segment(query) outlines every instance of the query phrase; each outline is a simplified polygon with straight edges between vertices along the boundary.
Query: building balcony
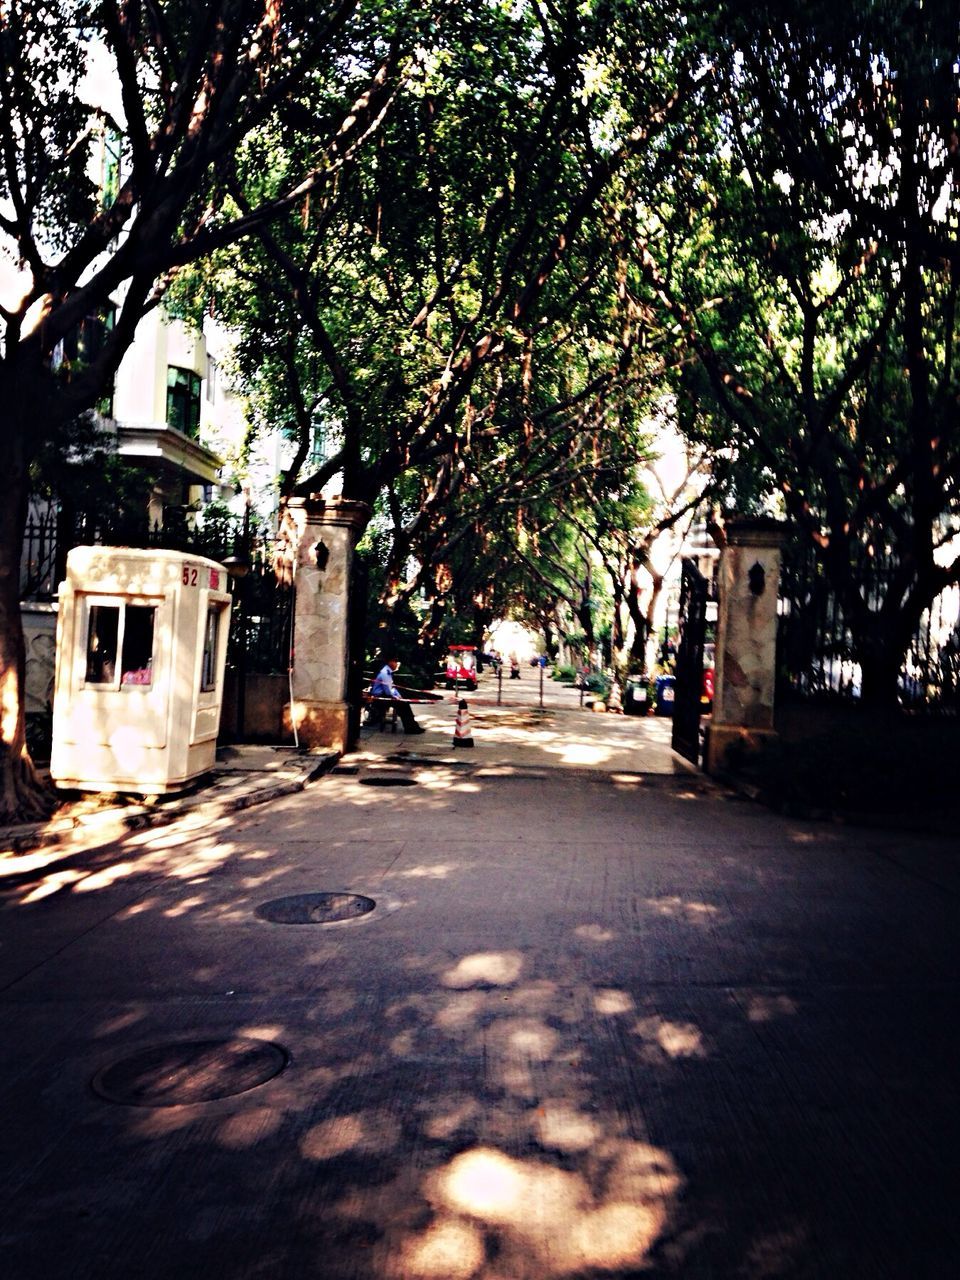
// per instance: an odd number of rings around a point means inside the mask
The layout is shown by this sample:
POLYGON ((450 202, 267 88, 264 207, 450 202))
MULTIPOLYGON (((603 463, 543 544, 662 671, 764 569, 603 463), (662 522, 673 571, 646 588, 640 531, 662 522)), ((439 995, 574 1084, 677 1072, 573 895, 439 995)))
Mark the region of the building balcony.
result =
POLYGON ((186 484, 216 484, 223 461, 208 448, 174 428, 162 423, 136 425, 117 422, 116 426, 117 436, 117 453, 128 463, 141 465, 157 472, 163 477, 180 477, 186 484))

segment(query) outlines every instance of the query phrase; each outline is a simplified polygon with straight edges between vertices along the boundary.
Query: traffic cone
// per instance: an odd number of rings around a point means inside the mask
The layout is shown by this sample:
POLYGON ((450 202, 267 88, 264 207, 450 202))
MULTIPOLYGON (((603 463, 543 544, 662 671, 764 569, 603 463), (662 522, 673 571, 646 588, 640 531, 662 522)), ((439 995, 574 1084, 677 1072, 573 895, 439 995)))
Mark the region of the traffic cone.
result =
POLYGON ((475 747, 470 728, 468 705, 466 699, 460 699, 458 706, 453 743, 453 747, 475 747))

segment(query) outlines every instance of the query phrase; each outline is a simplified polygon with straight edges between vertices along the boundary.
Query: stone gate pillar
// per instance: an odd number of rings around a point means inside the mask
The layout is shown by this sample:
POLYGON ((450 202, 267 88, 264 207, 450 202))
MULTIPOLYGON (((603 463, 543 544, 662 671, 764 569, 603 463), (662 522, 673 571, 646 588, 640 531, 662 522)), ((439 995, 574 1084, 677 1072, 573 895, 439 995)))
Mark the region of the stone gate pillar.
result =
POLYGON ((295 526, 296 563, 295 578, 294 653, 291 702, 284 708, 285 725, 290 732, 295 724, 301 744, 344 751, 348 744, 349 706, 346 698, 349 645, 349 596, 354 548, 370 517, 370 508, 365 503, 343 499, 325 500, 313 497, 289 499, 286 516, 295 526))
POLYGON ((785 530, 780 522, 767 518, 732 517, 724 526, 725 544, 722 548, 719 571, 719 594, 714 703, 707 741, 706 766, 710 774, 724 771, 727 754, 733 744, 749 753, 762 749, 774 736, 774 699, 776 676, 777 608, 781 547, 785 530))

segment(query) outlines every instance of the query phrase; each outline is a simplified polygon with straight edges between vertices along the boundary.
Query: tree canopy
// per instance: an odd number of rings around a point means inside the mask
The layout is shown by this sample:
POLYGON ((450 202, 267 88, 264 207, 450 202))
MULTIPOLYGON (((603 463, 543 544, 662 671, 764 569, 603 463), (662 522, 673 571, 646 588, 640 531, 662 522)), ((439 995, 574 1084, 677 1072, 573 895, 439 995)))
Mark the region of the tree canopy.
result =
POLYGON ((744 507, 776 496, 795 528, 814 547, 853 631, 855 655, 864 669, 864 696, 892 700, 902 655, 922 612, 942 589, 960 578, 960 554, 956 542, 960 472, 955 326, 960 210, 958 129, 960 21, 954 5, 780 4, 757 5, 746 19, 734 5, 719 23, 711 65, 718 109, 705 118, 699 145, 650 220, 643 250, 648 287, 691 355, 676 383, 686 428, 728 451, 724 469, 733 501, 744 507), (870 567, 883 561, 883 580, 870 567))
POLYGON ((457 554, 484 562, 497 536, 517 567, 530 547, 556 541, 558 588, 572 542, 634 571, 657 516, 635 491, 651 405, 667 405, 692 442, 714 452, 716 481, 732 506, 777 504, 816 551, 853 628, 867 693, 889 697, 910 630, 936 591, 960 578, 955 542, 960 476, 955 328, 960 212, 960 17, 954 4, 762 0, 747 13, 734 0, 461 0, 150 0, 9 0, 0 18, 0 813, 20 812, 37 797, 23 736, 23 650, 16 582, 32 462, 80 437, 75 423, 105 392, 142 318, 180 280, 180 306, 209 301, 241 332, 239 362, 260 418, 287 427, 299 446, 284 489, 314 492, 336 479, 345 496, 379 504, 390 533, 384 588, 398 599, 410 590, 409 557, 438 585, 457 554), (99 323, 101 340, 65 359, 71 334, 99 323), (879 597, 866 585, 871 558, 891 566, 879 597))
POLYGON ((366 0, 214 0, 202 6, 177 0, 142 5, 121 0, 33 0, 4 4, 0 12, 0 248, 4 268, 0 323, 0 816, 43 806, 25 748, 22 688, 24 661, 18 574, 32 459, 53 438, 69 444, 77 416, 95 406, 116 370, 142 316, 162 298, 173 272, 330 186, 351 164, 404 81, 420 37, 448 7, 445 3, 404 6, 366 0), (227 180, 246 139, 296 111, 306 92, 319 124, 299 172, 239 215, 224 203, 227 180), (103 341, 81 362, 60 359, 60 345, 86 323, 102 325, 103 341))

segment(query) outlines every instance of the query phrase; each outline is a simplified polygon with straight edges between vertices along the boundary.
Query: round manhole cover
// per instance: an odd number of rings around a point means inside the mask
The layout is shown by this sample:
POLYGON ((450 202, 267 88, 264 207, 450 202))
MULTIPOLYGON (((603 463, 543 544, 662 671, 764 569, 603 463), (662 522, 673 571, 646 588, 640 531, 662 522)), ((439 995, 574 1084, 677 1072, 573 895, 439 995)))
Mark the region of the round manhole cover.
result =
POLYGON ((386 787, 407 787, 417 785, 417 780, 408 776, 398 775, 372 775, 360 779, 360 785, 386 787))
POLYGON ((317 924, 332 923, 355 919, 372 911, 376 905, 375 900, 362 895, 340 892, 318 892, 284 897, 269 901, 256 908, 257 917, 272 923, 289 924, 317 924))
POLYGON ((91 1081, 95 1092, 109 1101, 143 1107, 163 1107, 208 1102, 246 1092, 268 1081, 282 1072, 289 1060, 286 1050, 271 1042, 242 1038, 175 1043, 149 1048, 104 1068, 91 1081))

